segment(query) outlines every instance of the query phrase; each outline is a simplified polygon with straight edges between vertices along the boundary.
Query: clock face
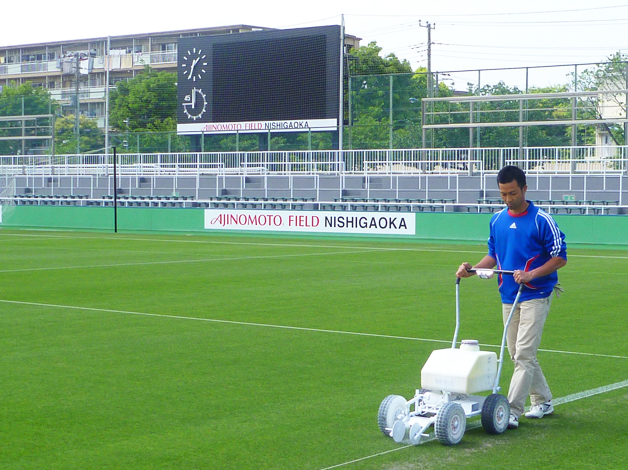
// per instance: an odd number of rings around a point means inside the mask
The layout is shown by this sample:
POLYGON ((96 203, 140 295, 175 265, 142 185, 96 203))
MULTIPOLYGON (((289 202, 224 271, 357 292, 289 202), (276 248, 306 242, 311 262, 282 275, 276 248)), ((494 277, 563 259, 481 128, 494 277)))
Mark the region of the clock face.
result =
POLYGON ((183 106, 185 115, 190 119, 196 120, 202 116, 206 111, 207 100, 206 99, 206 94, 203 93, 201 89, 194 87, 189 95, 185 95, 183 106))
POLYGON ((187 78, 187 80, 191 80, 194 82, 201 79, 206 72, 205 67, 207 67, 206 55, 202 51, 201 49, 193 48, 192 50, 188 50, 186 55, 184 54, 182 63, 183 73, 187 78))

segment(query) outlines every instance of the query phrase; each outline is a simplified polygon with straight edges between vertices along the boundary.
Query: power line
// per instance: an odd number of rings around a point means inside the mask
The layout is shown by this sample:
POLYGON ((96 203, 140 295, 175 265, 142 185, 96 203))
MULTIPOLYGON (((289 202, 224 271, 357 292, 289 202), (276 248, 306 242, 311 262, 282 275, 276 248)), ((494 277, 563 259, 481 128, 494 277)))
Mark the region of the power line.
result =
POLYGON ((622 18, 620 19, 597 19, 575 20, 545 20, 506 22, 471 22, 467 21, 463 22, 440 22, 439 24, 450 26, 476 26, 480 25, 501 26, 509 26, 518 25, 522 26, 535 25, 565 25, 580 26, 588 24, 589 25, 601 25, 605 26, 611 24, 615 24, 619 25, 628 23, 628 18, 622 18))
MULTIPOLYGON (((543 50, 553 49, 562 50, 566 50, 571 49, 580 51, 583 50, 604 50, 610 48, 615 48, 615 45, 605 47, 601 46, 589 47, 580 47, 576 46, 572 47, 567 47, 559 46, 561 47, 541 46, 504 46, 486 45, 466 44, 444 43, 432 43, 436 45, 452 46, 461 47, 482 48, 501 49, 514 49, 518 50, 522 49, 543 50)), ((413 48, 413 45, 408 47, 413 48)))
MULTIPOLYGON (((608 6, 577 9, 553 10, 546 10, 522 12, 508 12, 486 13, 474 13, 457 15, 453 14, 440 15, 436 14, 428 13, 430 17, 444 17, 448 18, 486 16, 503 16, 526 15, 544 14, 561 13, 572 13, 593 11, 602 10, 628 8, 627 3, 622 5, 608 6)), ((375 15, 357 14, 350 14, 344 16, 359 17, 375 17, 379 18, 384 17, 405 17, 403 18, 426 16, 425 14, 421 15, 397 14, 379 14, 375 15)))

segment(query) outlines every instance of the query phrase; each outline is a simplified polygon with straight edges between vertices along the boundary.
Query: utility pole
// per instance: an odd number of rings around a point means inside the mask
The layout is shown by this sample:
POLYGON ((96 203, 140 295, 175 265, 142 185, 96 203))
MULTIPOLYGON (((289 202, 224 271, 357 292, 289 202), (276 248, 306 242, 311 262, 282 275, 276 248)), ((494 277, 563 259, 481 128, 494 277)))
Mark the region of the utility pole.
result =
POLYGON ((80 91, 79 87, 80 81, 80 54, 76 53, 74 58, 76 66, 75 71, 75 97, 76 101, 75 118, 75 133, 77 141, 76 144, 76 150, 77 156, 80 152, 80 100, 79 95, 80 91))
MULTIPOLYGON (((431 30, 435 28, 435 24, 433 25, 428 22, 424 25, 419 20, 419 26, 427 29, 428 36, 427 43, 427 98, 434 98, 433 87, 433 82, 431 62, 431 47, 432 43, 431 36, 431 30)), ((422 103, 422 124, 425 125, 425 113, 427 110, 427 106, 423 106, 424 103, 422 103)), ((422 133, 422 147, 426 147, 426 135, 424 127, 422 133)), ((433 107, 433 103, 428 103, 428 105, 433 107)), ((432 145, 433 143, 433 130, 432 132, 432 145)))
POLYGON ((433 82, 431 62, 431 47, 432 43, 431 36, 431 30, 435 29, 435 24, 431 24, 427 21, 425 25, 419 20, 419 26, 427 29, 428 38, 427 41, 427 77, 428 97, 432 98, 434 94, 433 91, 433 82))

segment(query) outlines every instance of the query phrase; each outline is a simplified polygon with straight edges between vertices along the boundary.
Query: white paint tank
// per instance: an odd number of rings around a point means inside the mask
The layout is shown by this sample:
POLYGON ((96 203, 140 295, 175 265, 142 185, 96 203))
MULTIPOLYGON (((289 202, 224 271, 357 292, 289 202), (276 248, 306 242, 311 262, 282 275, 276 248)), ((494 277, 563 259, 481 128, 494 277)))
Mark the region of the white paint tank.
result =
POLYGON ((445 391, 457 393, 471 394, 492 389, 497 371, 497 355, 493 352, 478 351, 451 348, 433 351, 421 371, 421 388, 432 391, 445 391))

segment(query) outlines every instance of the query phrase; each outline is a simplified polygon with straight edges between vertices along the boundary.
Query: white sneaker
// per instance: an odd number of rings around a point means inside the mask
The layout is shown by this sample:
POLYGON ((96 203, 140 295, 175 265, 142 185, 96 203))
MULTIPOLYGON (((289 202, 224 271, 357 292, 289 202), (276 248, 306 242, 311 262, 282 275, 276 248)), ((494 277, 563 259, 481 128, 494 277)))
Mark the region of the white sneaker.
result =
POLYGON ((510 414, 508 426, 509 429, 514 429, 518 428, 519 424, 519 418, 512 414, 510 414))
POLYGON ((525 413, 526 418, 530 418, 535 419, 541 418, 554 412, 554 408, 550 399, 550 401, 537 405, 533 405, 527 413, 525 413))

